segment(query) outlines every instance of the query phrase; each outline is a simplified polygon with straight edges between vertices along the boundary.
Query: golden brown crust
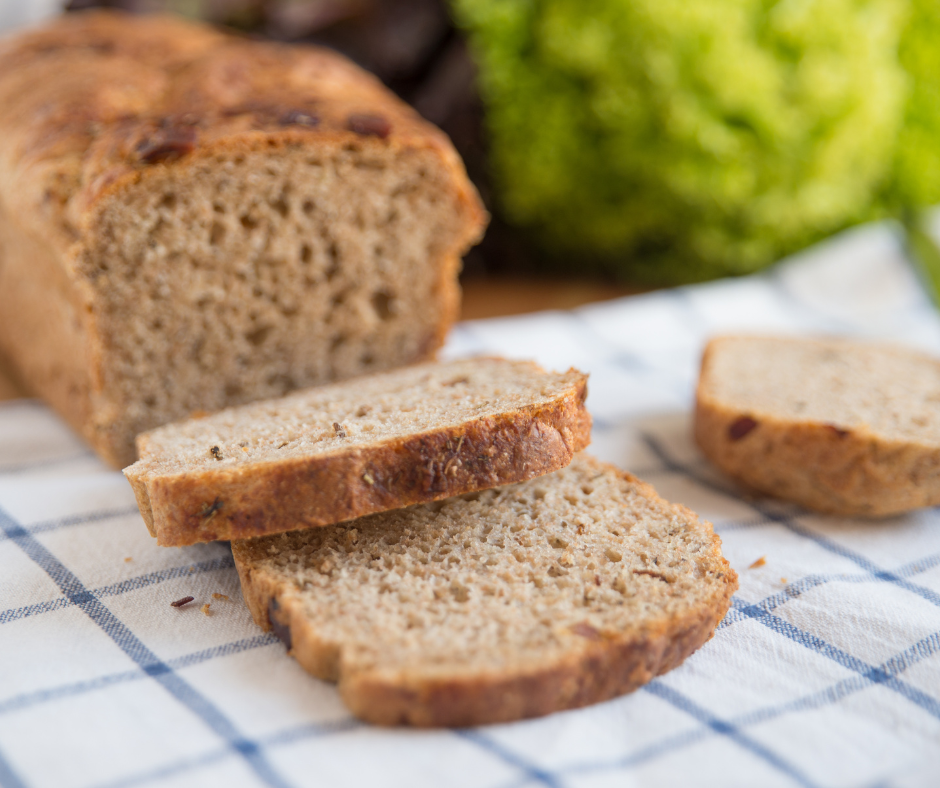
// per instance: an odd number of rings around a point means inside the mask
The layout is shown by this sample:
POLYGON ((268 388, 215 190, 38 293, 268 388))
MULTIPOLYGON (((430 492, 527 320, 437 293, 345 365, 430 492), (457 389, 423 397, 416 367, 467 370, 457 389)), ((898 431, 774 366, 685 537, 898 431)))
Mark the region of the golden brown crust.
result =
MULTIPOLYGON (((695 611, 681 620, 669 622, 637 638, 600 638, 568 655, 566 659, 553 667, 521 675, 487 676, 469 680, 431 681, 417 683, 413 686, 401 686, 378 677, 358 676, 340 681, 340 693, 354 715, 372 723, 382 725, 411 725, 419 727, 464 727, 525 719, 602 702, 633 691, 677 666, 712 637, 715 628, 727 611, 733 589, 728 589, 727 597, 714 600, 713 607, 695 611)), ((305 661, 298 653, 297 660, 306 667, 305 661)))
MULTIPOLYGON (((108 381, 113 372, 107 336, 102 324, 96 250, 104 215, 132 189, 145 189, 169 167, 181 173, 214 156, 310 146, 326 154, 352 146, 361 151, 421 151, 434 155, 448 185, 457 231, 442 249, 436 287, 441 303, 440 320, 414 361, 432 357, 457 316, 459 256, 481 235, 487 217, 458 157, 445 135, 392 95, 378 81, 338 55, 325 50, 250 42, 169 17, 129 17, 109 12, 69 14, 47 26, 1 41, 0 49, 0 211, 15 237, 5 264, 29 273, 30 260, 18 256, 17 248, 42 245, 57 268, 67 310, 75 313, 82 346, 76 355, 69 335, 53 327, 41 332, 8 331, 0 348, 33 390, 48 399, 109 463, 119 468, 133 461, 133 438, 117 417, 124 406, 113 401, 108 381), (48 370, 35 370, 37 357, 58 372, 53 384, 48 370)), ((0 311, 41 309, 42 294, 28 285, 0 288, 0 311)))
POLYGON ((576 452, 589 445, 591 420, 585 408, 586 376, 580 375, 566 394, 546 405, 530 406, 470 421, 458 427, 430 431, 330 455, 281 460, 230 471, 205 471, 147 479, 128 473, 146 523, 161 545, 177 546, 206 541, 238 539, 336 523, 369 514, 533 478, 567 466, 576 452))
POLYGON ((242 40, 171 17, 134 17, 98 11, 66 15, 48 26, 2 41, 0 54, 0 98, 8 110, 0 124, 0 133, 7 142, 0 164, 4 176, 20 188, 14 209, 20 217, 38 216, 43 225, 58 211, 68 233, 79 234, 90 224, 103 198, 152 175, 155 166, 174 161, 180 167, 227 150, 247 151, 314 141, 325 148, 351 143, 383 149, 433 149, 451 171, 456 198, 471 219, 458 247, 465 247, 480 234, 486 216, 448 137, 387 91, 378 80, 329 50, 242 40))
POLYGON ((778 417, 770 413, 735 409, 717 400, 710 393, 711 358, 716 346, 714 340, 705 350, 697 389, 694 422, 694 438, 706 456, 725 472, 757 491, 792 501, 821 512, 849 516, 882 517, 921 507, 940 504, 940 452, 935 447, 910 441, 888 439, 862 427, 846 429, 830 424, 778 417))
MULTIPOLYGON (((653 618, 635 633, 599 633, 588 626, 555 663, 522 670, 439 678, 377 671, 344 673, 340 649, 320 637, 305 612, 301 593, 291 584, 252 566, 249 547, 238 542, 232 543, 243 594, 256 623, 268 632, 273 629, 300 664, 314 676, 339 683, 340 696, 356 716, 379 725, 411 725, 421 727, 460 727, 512 721, 590 705, 628 693, 677 666, 712 637, 714 630, 726 613, 737 585, 737 575, 720 553, 720 541, 705 522, 713 540, 707 562, 717 581, 714 593, 706 602, 677 616, 653 618)), ((627 473, 618 472, 623 479, 640 488, 641 495, 660 500, 653 488, 627 473)), ((685 507, 672 506, 675 514, 690 523, 698 518, 685 507)))

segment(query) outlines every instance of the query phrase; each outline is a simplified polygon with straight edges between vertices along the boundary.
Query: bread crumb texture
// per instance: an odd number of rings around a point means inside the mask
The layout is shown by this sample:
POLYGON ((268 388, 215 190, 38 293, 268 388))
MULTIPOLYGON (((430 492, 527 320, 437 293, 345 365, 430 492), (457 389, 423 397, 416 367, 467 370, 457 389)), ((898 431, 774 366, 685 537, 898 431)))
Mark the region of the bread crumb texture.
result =
POLYGON ((548 373, 532 362, 478 358, 439 364, 423 364, 312 389, 154 430, 137 440, 142 459, 126 470, 146 521, 162 544, 177 545, 212 539, 239 538, 341 521, 365 514, 530 478, 561 468, 590 440, 590 419, 585 408, 586 376, 576 371, 548 373))
POLYGON ((236 542, 233 550, 244 593, 256 622, 279 635, 302 665, 316 676, 338 682, 341 695, 356 715, 381 724, 468 725, 530 717, 603 700, 630 691, 676 665, 708 639, 729 606, 737 577, 721 555, 719 538, 689 510, 663 502, 646 483, 581 454, 568 468, 527 482, 366 517, 340 525, 236 542))
POLYGON ((141 473, 229 469, 314 454, 342 453, 381 441, 430 430, 454 428, 470 420, 525 408, 549 405, 566 396, 580 397, 585 376, 580 372, 549 373, 533 363, 485 357, 439 364, 426 364, 297 392, 277 399, 225 410, 215 415, 159 428, 140 438, 142 460, 137 465, 141 473))
POLYGON ((835 339, 822 340, 764 337, 725 337, 712 340, 705 350, 697 393, 694 436, 707 456, 730 475, 757 490, 825 512, 846 515, 881 516, 940 503, 940 361, 905 348, 835 339))

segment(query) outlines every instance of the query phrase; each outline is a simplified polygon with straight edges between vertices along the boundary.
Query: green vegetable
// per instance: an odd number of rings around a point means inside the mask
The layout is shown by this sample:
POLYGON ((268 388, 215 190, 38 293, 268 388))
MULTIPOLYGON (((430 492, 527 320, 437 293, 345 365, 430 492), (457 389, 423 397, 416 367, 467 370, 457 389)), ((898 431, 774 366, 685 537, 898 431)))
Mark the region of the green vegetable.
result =
POLYGON ((886 198, 892 208, 930 205, 940 201, 940 4, 935 0, 913 0, 910 19, 902 39, 899 54, 900 60, 910 77, 910 95, 906 107, 905 120, 898 139, 893 177, 886 198))
POLYGON ((467 30, 480 71, 480 88, 485 102, 494 176, 506 219, 530 230, 558 260, 595 265, 633 278, 668 283, 751 272, 838 229, 904 204, 940 201, 940 13, 936 0, 467 0, 452 0, 456 20, 467 30))
POLYGON ((940 249, 928 229, 926 216, 916 211, 904 209, 901 217, 905 243, 908 258, 913 264, 922 281, 924 288, 936 306, 940 308, 940 249))

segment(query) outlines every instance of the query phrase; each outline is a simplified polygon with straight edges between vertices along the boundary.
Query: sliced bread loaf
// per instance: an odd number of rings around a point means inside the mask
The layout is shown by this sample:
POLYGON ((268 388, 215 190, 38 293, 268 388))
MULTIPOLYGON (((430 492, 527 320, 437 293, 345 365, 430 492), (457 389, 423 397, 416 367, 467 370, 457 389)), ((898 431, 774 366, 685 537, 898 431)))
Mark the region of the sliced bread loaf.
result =
POLYGON ((940 503, 940 363, 935 359, 904 348, 833 339, 821 340, 762 337, 725 337, 710 341, 704 354, 697 393, 694 435, 703 452, 724 471, 755 489, 824 512, 851 515, 880 516, 940 503))
POLYGON ((677 665, 707 640, 727 610, 738 580, 720 553, 720 539, 688 509, 664 502, 651 487, 612 467, 580 454, 566 469, 527 482, 363 518, 343 525, 235 542, 232 548, 246 600, 258 625, 280 636, 293 656, 313 675, 338 683, 341 695, 355 715, 374 723, 428 726, 461 726, 507 721, 583 706, 629 692, 677 665))
POLYGON ((138 437, 139 461, 125 470, 148 526, 161 545, 184 545, 202 541, 247 537, 333 523, 372 513, 527 479, 564 467, 589 441, 591 420, 585 408, 586 376, 578 372, 548 373, 532 362, 479 358, 441 364, 425 364, 350 380, 160 428, 138 437))
POLYGON ((330 50, 251 41, 172 17, 90 12, 68 15, 0 41, 0 350, 29 388, 50 402, 108 462, 120 468, 134 460, 134 438, 140 432, 184 417, 196 409, 213 410, 280 395, 288 391, 431 358, 458 314, 460 257, 481 235, 486 215, 450 141, 373 77, 330 50))

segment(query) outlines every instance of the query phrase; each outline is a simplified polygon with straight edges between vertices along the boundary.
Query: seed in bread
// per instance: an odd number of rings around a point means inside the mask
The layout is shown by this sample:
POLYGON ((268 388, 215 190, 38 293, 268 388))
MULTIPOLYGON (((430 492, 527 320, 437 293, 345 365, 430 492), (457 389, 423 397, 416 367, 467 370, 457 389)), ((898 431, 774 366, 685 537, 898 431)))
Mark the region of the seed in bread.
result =
POLYGON ((599 702, 633 690, 680 663, 707 640, 727 610, 737 583, 710 525, 685 508, 665 503, 647 483, 581 454, 566 469, 526 482, 363 518, 340 525, 232 543, 245 599, 257 624, 281 637, 292 655, 313 675, 338 683, 341 696, 355 715, 384 725, 461 726, 510 721, 599 702))
POLYGON ((251 41, 170 17, 91 12, 68 15, 0 42, 0 350, 26 385, 56 408, 110 464, 121 467, 133 462, 135 434, 193 413, 276 396, 291 390, 432 357, 458 313, 458 259, 482 232, 486 215, 449 140, 366 72, 329 50, 251 41))
POLYGON ((532 362, 479 358, 440 364, 431 363, 370 375, 220 412, 215 415, 159 428, 138 438, 139 461, 125 470, 147 525, 162 545, 183 545, 216 539, 234 539, 333 523, 371 513, 530 478, 562 468, 589 442, 591 420, 585 408, 586 376, 578 372, 548 373, 532 362))
POLYGON ((823 512, 846 515, 883 516, 940 503, 940 361, 909 349, 840 339, 741 337, 716 338, 709 343, 704 353, 696 398, 694 437, 705 454, 726 473, 757 490, 823 512))

